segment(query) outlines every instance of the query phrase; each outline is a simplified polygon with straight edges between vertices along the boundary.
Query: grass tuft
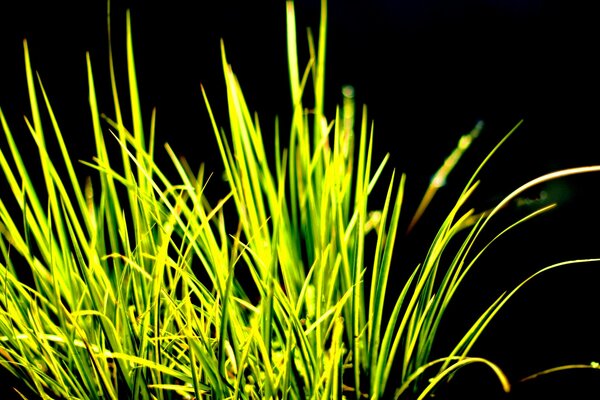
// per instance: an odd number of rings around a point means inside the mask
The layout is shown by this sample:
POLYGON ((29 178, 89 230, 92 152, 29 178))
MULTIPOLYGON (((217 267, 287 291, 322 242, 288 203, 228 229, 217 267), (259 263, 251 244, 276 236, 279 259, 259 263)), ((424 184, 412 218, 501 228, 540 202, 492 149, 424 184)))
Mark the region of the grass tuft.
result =
MULTIPOLYGON (((294 2, 286 1, 287 52, 293 109, 288 139, 282 140, 278 123, 272 141, 249 106, 221 42, 228 111, 227 128, 215 117, 208 92, 201 90, 223 165, 229 193, 216 201, 210 198, 211 184, 203 165, 195 172, 165 144, 177 177, 169 178, 155 161, 155 111, 147 123, 140 106, 131 14, 126 15, 126 69, 129 92, 117 88, 117 72, 110 49, 109 64, 114 111, 99 111, 92 64, 87 54, 87 78, 95 157, 76 165, 53 111, 50 98, 31 64, 26 40, 23 44, 30 109, 24 125, 35 144, 41 169, 40 182, 0 109, 0 121, 6 144, 0 148, 0 168, 8 189, 0 196, 0 365, 19 382, 11 389, 21 397, 100 399, 249 399, 426 398, 462 368, 478 362, 493 372, 506 393, 512 387, 505 373, 492 361, 471 354, 474 344, 506 303, 530 281, 546 271, 599 259, 570 260, 543 268, 487 306, 445 357, 431 357, 445 312, 466 277, 483 254, 498 238, 552 208, 553 204, 533 210, 481 243, 492 219, 528 188, 562 177, 600 171, 600 165, 551 172, 520 186, 490 210, 478 211, 467 206, 479 183, 478 173, 514 130, 510 131, 480 164, 440 225, 422 262, 409 268, 405 282, 393 281, 402 265, 397 252, 398 232, 410 232, 421 219, 437 190, 483 128, 481 121, 461 139, 434 177, 408 227, 401 226, 406 176, 393 170, 388 175, 389 154, 377 161, 373 150, 375 137, 365 106, 357 110, 351 85, 342 89, 342 102, 331 117, 324 114, 327 5, 323 0, 318 35, 308 34, 309 60, 298 60, 294 2), (108 154, 108 141, 118 143, 120 154, 108 154), (83 169, 94 175, 80 183, 77 173, 83 169), (376 188, 386 194, 381 203, 374 196, 376 188), (58 152, 49 152, 48 140, 58 144, 58 152)), ((551 368, 527 379, 580 365, 551 368)))

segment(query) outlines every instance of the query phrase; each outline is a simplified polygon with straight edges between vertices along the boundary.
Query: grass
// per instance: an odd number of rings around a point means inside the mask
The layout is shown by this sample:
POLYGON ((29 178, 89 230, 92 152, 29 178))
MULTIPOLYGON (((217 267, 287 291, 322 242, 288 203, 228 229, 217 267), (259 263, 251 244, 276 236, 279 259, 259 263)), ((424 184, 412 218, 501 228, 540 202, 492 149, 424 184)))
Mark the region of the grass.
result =
MULTIPOLYGON (((131 18, 127 13, 126 48, 128 93, 117 87, 117 67, 109 54, 113 111, 99 111, 92 65, 87 57, 89 100, 96 157, 77 164, 61 131, 44 86, 31 65, 26 40, 24 50, 31 113, 24 124, 37 148, 39 167, 25 156, 0 109, 0 120, 6 141, 0 149, 0 165, 7 187, 0 198, 0 364, 17 382, 11 390, 24 398, 121 399, 181 399, 426 398, 462 368, 477 362, 489 367, 498 380, 498 390, 510 391, 511 381, 493 361, 470 354, 478 338, 511 297, 528 282, 546 271, 598 259, 575 259, 548 266, 491 302, 444 358, 431 357, 445 311, 482 254, 502 235, 554 207, 543 205, 488 238, 491 221, 530 187, 566 176, 600 171, 600 165, 551 172, 518 187, 490 210, 477 210, 468 204, 479 184, 478 173, 514 130, 508 133, 480 164, 442 222, 423 261, 415 266, 400 265, 395 239, 415 226, 460 158, 483 129, 482 122, 466 133, 435 175, 408 227, 400 225, 406 176, 388 168, 389 156, 375 161, 373 151, 374 133, 365 108, 356 109, 352 87, 343 87, 343 102, 332 117, 324 115, 327 6, 323 0, 318 34, 308 33, 309 59, 302 62, 298 58, 294 2, 286 2, 289 77, 293 108, 290 126, 264 132, 259 119, 250 110, 222 43, 222 65, 226 84, 229 126, 223 129, 211 108, 210 95, 201 89, 223 164, 228 194, 215 200, 210 195, 216 179, 201 166, 196 172, 166 144, 164 148, 176 173, 172 178, 155 161, 155 114, 142 115, 137 84, 131 18), (408 268, 406 281, 390 284, 397 268, 408 268), (120 152, 109 152, 108 141, 117 142, 120 152), (265 137, 273 137, 274 148, 265 148, 265 137), (82 167, 91 178, 80 181, 82 167), (373 193, 378 190, 385 194, 381 202, 373 193)), ((584 366, 556 366, 535 376, 584 366)))

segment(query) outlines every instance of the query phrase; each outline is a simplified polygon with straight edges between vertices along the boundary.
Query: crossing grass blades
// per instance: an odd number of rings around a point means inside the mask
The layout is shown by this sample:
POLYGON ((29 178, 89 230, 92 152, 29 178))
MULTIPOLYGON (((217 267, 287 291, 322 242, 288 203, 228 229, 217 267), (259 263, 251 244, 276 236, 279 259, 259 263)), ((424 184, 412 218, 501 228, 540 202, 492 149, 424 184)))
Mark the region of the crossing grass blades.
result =
POLYGON ((318 35, 308 34, 309 60, 298 60, 294 3, 286 2, 289 79, 293 109, 290 127, 262 129, 258 116, 252 114, 222 44, 222 65, 226 84, 229 121, 216 121, 207 92, 201 90, 223 163, 228 192, 223 198, 211 198, 211 174, 202 167, 196 172, 166 144, 164 148, 177 175, 170 178, 155 161, 155 115, 142 115, 137 87, 131 20, 127 13, 126 48, 128 93, 117 87, 117 67, 109 55, 113 110, 99 110, 92 66, 88 55, 87 71, 91 117, 90 138, 95 144, 95 158, 79 163, 68 149, 67 132, 62 132, 43 83, 33 71, 26 41, 24 47, 30 110, 23 127, 37 146, 38 162, 25 159, 6 116, 0 112, 4 140, 0 148, 0 169, 7 188, 0 197, 0 365, 13 379, 9 389, 15 398, 72 399, 384 399, 424 399, 469 364, 485 364, 497 379, 498 390, 510 391, 511 383, 494 361, 471 355, 470 350, 496 314, 527 281, 550 269, 594 260, 572 260, 546 267, 487 306, 446 356, 433 359, 431 349, 440 336, 439 327, 448 306, 482 253, 499 237, 551 208, 551 204, 536 210, 480 243, 490 221, 525 190, 553 179, 600 170, 600 165, 552 172, 515 189, 491 210, 471 210, 465 205, 478 186, 478 173, 510 133, 486 157, 449 210, 421 263, 413 266, 402 265, 395 240, 414 226, 464 151, 481 132, 481 123, 460 138, 458 146, 435 175, 409 227, 400 226, 406 177, 389 166, 389 155, 378 161, 373 156, 374 134, 365 108, 356 109, 351 86, 343 88, 343 101, 332 116, 324 114, 324 96, 327 8, 323 1, 318 35), (405 269, 407 279, 390 287, 391 270, 405 269), (385 193, 382 203, 371 199, 375 188, 385 193), (119 152, 110 152, 108 142, 118 143, 119 152), (275 148, 265 148, 264 137, 270 137, 275 148), (92 178, 80 182, 82 170, 92 178))

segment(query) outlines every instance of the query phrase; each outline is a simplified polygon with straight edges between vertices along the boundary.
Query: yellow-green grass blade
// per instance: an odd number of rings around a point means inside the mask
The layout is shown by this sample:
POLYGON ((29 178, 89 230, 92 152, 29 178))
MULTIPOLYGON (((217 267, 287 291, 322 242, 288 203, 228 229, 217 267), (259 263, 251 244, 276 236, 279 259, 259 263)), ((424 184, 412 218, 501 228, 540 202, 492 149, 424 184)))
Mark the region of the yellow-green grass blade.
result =
POLYGON ((484 330, 494 317, 500 312, 502 308, 516 293, 521 291, 524 286, 533 279, 554 269, 585 263, 595 263, 600 262, 600 258, 592 258, 588 259, 579 259, 569 260, 553 264, 543 268, 531 275, 505 295, 500 296, 475 323, 464 336, 460 343, 456 346, 451 355, 458 355, 465 358, 466 356, 484 330))
POLYGON ((434 196, 441 187, 445 186, 448 176, 458 163, 463 154, 466 152, 471 145, 474 139, 478 137, 483 127, 483 122, 480 120, 470 132, 460 137, 458 144, 448 157, 444 161, 443 165, 436 172, 432 177, 429 185, 424 196, 408 226, 408 233, 412 230, 419 220, 429 205, 434 196))
POLYGON ((507 376, 504 373, 496 364, 486 359, 478 357, 459 358, 457 357, 444 357, 444 358, 433 360, 418 368, 395 392, 394 399, 398 400, 427 370, 438 364, 454 361, 452 368, 447 370, 431 379, 426 387, 417 393, 417 399, 424 399, 428 396, 434 395, 433 393, 443 382, 447 380, 459 369, 475 363, 480 363, 489 367, 498 379, 502 390, 506 393, 510 392, 511 386, 507 376))
MULTIPOLYGON (((377 395, 380 391, 381 377, 375 374, 379 360, 389 357, 388 349, 381 353, 381 328, 385 300, 389 295, 387 291, 387 285, 389 281, 396 236, 404 193, 406 175, 402 175, 396 195, 392 204, 393 208, 389 227, 386 231, 387 217, 392 196, 394 177, 391 179, 384 207, 381 213, 381 218, 378 223, 378 236, 373 265, 372 281, 369 306, 369 371, 371 371, 370 382, 370 392, 377 395)), ((393 329, 395 322, 392 318, 387 324, 385 330, 393 329)))

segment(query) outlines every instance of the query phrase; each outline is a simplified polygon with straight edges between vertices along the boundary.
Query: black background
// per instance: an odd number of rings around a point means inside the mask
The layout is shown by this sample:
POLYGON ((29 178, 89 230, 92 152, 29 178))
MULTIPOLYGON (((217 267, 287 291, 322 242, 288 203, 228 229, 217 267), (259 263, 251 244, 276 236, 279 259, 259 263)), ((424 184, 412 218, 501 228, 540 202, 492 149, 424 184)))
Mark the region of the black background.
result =
MULTIPOLYGON (((411 238, 401 242, 397 268, 411 268, 423 257, 438 223, 483 157, 519 120, 524 122, 482 173, 482 185, 473 205, 482 210, 531 178, 557 169, 600 163, 596 138, 598 134, 598 25, 590 8, 571 1, 529 0, 390 1, 330 1, 327 64, 327 112, 332 118, 342 85, 353 84, 358 104, 367 104, 370 120, 374 121, 376 157, 391 153, 390 166, 408 174, 406 216, 410 214, 433 173, 456 144, 459 137, 481 119, 485 128, 411 238)), ((285 123, 291 110, 285 51, 285 3, 273 0, 257 2, 227 0, 190 6, 192 2, 112 1, 113 42, 121 92, 126 92, 124 39, 125 9, 131 8, 137 72, 147 127, 152 106, 158 107, 157 136, 158 157, 164 157, 161 145, 167 141, 194 166, 206 161, 209 170, 220 171, 216 147, 199 87, 202 82, 222 126, 226 126, 224 82, 222 76, 219 41, 223 37, 228 58, 239 78, 251 108, 259 114, 265 135, 272 134, 275 115, 285 123)), ((22 115, 28 115, 22 41, 27 38, 34 68, 39 72, 72 151, 88 161, 94 153, 87 101, 85 51, 90 52, 102 109, 112 115, 108 71, 105 1, 71 2, 15 2, 0 12, 0 105, 14 132, 25 132, 22 115)), ((495 360, 515 379, 554 365, 600 361, 600 348, 594 330, 598 303, 596 266, 582 266, 550 273, 532 283, 513 299, 486 332, 473 352, 495 360)), ((596 207, 598 175, 562 180, 560 189, 567 194, 558 209, 510 234, 482 258, 458 298, 442 331, 441 347, 447 346, 492 299, 543 266, 566 259, 600 256, 597 238, 600 215, 596 207)), ((306 52, 304 28, 318 32, 319 1, 296 1, 299 43, 306 52)))

